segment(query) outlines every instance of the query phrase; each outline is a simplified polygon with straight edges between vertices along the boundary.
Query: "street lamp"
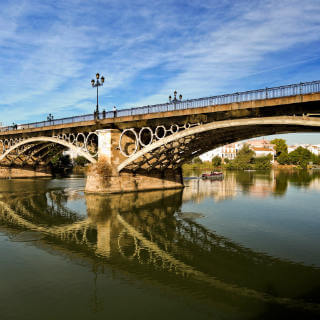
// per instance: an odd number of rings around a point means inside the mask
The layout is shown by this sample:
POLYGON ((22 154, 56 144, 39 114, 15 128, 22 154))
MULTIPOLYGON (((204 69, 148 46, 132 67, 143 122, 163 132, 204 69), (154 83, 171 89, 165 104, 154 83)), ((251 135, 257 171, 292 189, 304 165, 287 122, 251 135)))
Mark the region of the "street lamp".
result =
POLYGON ((96 81, 93 79, 91 80, 91 84, 93 88, 96 87, 97 89, 97 100, 96 111, 95 111, 97 119, 99 118, 99 113, 98 96, 98 90, 99 86, 103 86, 103 84, 105 79, 102 75, 100 79, 100 75, 98 72, 96 75, 96 81))
POLYGON ((174 97, 173 100, 171 95, 169 96, 169 100, 170 104, 172 101, 174 104, 174 109, 176 109, 176 103, 182 100, 182 96, 180 93, 179 97, 179 101, 177 98, 177 92, 175 89, 174 93, 174 97))

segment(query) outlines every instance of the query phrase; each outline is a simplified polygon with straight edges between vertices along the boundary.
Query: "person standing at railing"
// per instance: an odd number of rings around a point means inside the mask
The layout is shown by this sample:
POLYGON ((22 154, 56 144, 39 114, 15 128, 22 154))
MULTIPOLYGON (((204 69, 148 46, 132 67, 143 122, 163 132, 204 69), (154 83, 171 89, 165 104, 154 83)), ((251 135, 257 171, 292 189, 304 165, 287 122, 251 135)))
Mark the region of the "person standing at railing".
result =
POLYGON ((113 108, 113 113, 115 119, 117 116, 117 109, 115 105, 113 108))
POLYGON ((107 118, 106 117, 106 110, 104 108, 102 112, 103 119, 107 118))

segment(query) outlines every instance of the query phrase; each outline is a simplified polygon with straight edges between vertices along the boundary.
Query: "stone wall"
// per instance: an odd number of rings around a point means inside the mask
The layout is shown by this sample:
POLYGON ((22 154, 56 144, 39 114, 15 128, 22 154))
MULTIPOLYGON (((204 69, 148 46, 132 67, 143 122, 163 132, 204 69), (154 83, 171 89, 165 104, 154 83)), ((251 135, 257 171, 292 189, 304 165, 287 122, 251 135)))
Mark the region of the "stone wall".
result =
POLYGON ((0 179, 22 178, 26 178, 43 177, 51 177, 51 175, 50 173, 42 172, 31 170, 15 168, 0 167, 0 179))
POLYGON ((182 172, 180 168, 175 170, 169 169, 163 172, 158 171, 133 173, 129 172, 122 172, 118 174, 115 174, 113 169, 106 169, 104 174, 99 163, 93 164, 87 174, 86 187, 86 192, 99 193, 117 193, 139 191, 153 190, 170 189, 183 188, 183 183, 182 172))

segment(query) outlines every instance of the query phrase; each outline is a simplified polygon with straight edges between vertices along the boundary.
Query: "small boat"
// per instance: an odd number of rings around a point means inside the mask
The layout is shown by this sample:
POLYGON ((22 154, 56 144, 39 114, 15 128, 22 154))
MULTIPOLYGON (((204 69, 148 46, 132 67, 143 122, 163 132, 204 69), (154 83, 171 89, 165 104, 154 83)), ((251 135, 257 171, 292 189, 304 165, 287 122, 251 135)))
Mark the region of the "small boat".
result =
POLYGON ((223 178, 223 172, 213 171, 209 173, 202 173, 201 178, 206 179, 214 179, 223 178))

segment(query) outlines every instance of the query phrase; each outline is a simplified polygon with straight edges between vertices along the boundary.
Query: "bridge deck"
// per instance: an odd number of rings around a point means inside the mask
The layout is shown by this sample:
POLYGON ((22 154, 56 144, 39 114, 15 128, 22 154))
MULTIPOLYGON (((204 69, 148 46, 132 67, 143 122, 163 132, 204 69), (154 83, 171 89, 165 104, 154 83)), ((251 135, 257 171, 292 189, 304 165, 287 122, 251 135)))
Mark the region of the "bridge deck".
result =
MULTIPOLYGON (((226 103, 224 104, 213 104, 205 106, 189 108, 180 108, 178 104, 176 105, 176 109, 166 111, 145 113, 142 114, 122 115, 122 110, 118 110, 118 117, 108 117, 97 120, 82 120, 89 117, 94 118, 91 114, 86 116, 54 120, 52 126, 50 121, 46 121, 32 124, 18 125, 16 129, 12 127, 4 127, 0 129, 0 136, 16 135, 22 133, 28 133, 46 131, 69 128, 84 127, 90 127, 98 124, 107 127, 111 127, 117 124, 134 122, 153 119, 176 117, 191 115, 204 114, 245 109, 253 109, 267 107, 281 106, 293 104, 297 104, 320 101, 320 86, 317 87, 318 92, 273 98, 259 99, 247 101, 226 103), (70 119, 74 119, 74 121, 70 123, 70 119), (67 123, 63 123, 65 119, 67 123), (81 120, 83 121, 77 121, 77 119, 81 120)), ((167 105, 169 109, 170 104, 167 105)))

